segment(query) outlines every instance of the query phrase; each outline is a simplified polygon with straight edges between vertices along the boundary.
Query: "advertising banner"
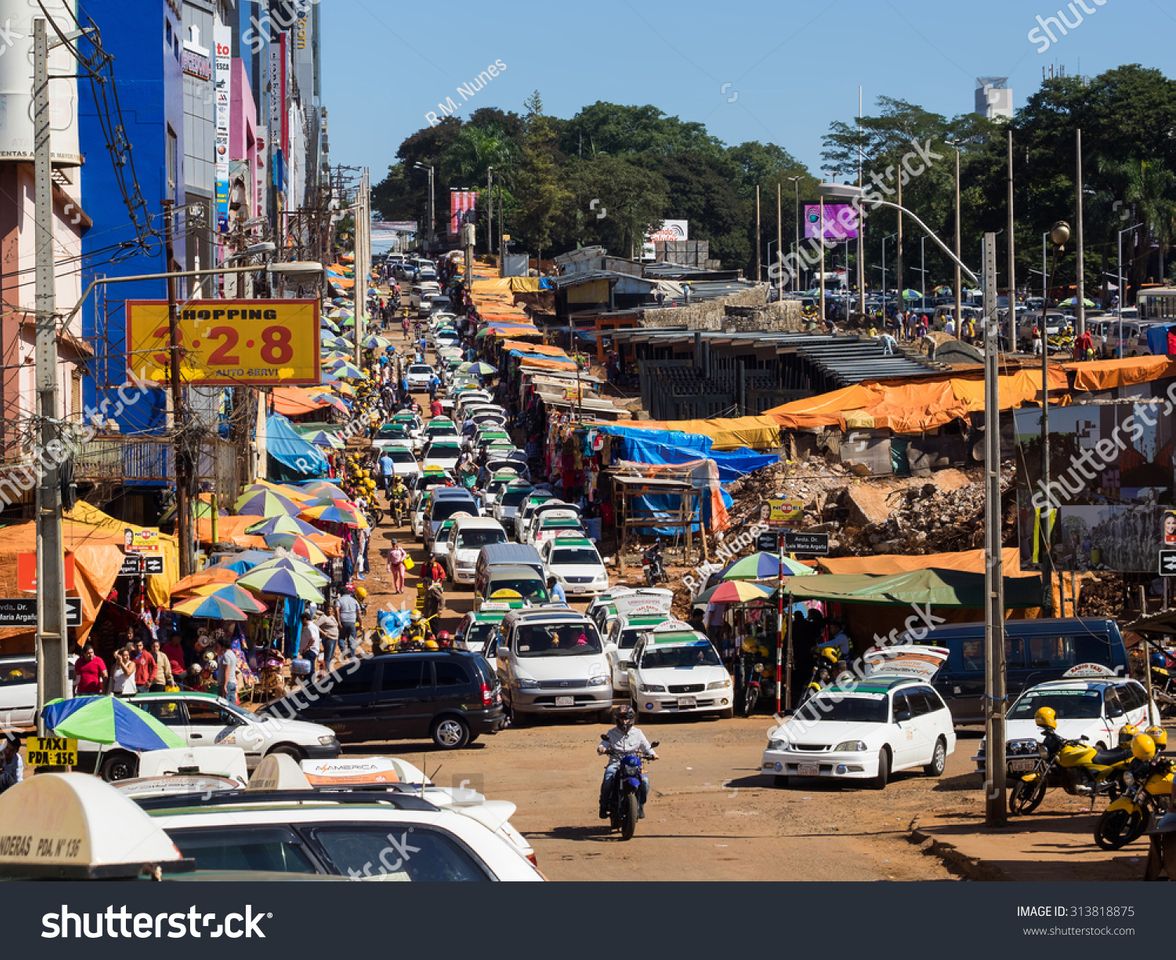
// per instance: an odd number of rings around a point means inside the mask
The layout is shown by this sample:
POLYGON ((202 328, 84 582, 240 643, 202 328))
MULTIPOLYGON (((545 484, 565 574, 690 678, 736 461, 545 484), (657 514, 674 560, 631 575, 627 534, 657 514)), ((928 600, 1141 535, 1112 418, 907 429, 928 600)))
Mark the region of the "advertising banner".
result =
MULTIPOLYGON (((200 300, 179 308, 178 332, 181 350, 181 379, 193 385, 315 385, 320 383, 320 335, 319 300, 200 300)), ((128 369, 139 379, 164 383, 168 377, 168 309, 166 301, 127 301, 128 369)))
POLYGON ((461 224, 472 221, 476 207, 477 192, 470 190, 450 190, 451 204, 449 233, 452 237, 460 234, 461 224))
POLYGON ((214 147, 215 154, 214 167, 216 217, 218 232, 226 232, 228 228, 229 202, 229 165, 232 37, 231 28, 217 19, 214 23, 214 50, 213 75, 215 106, 214 147))
POLYGON ((837 243, 858 237, 858 214, 853 204, 837 203, 824 203, 824 231, 821 230, 821 208, 819 204, 806 204, 804 213, 805 239, 815 239, 824 236, 826 243, 837 243))

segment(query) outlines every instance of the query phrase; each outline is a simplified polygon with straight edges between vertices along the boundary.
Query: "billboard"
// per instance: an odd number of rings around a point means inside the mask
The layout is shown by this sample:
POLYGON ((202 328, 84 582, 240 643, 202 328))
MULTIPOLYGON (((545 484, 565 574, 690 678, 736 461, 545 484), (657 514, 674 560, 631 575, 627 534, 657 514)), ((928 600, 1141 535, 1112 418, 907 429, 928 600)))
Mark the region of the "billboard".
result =
POLYGON ((821 229, 821 204, 806 204, 804 210, 805 239, 816 239, 823 236, 827 243, 837 243, 858 237, 858 212, 854 204, 838 203, 824 203, 824 230, 821 229))
POLYGON ((450 236, 456 236, 460 234, 461 224, 475 222, 477 192, 472 190, 450 190, 450 197, 451 203, 449 227, 448 232, 450 236))
POLYGON ((217 17, 214 21, 213 87, 215 100, 214 149, 214 190, 217 228, 218 232, 226 232, 228 228, 229 204, 229 170, 232 36, 231 28, 217 17))
MULTIPOLYGON (((178 336, 181 352, 181 380, 190 385, 237 386, 317 385, 321 382, 319 300, 201 300, 179 307, 178 336)), ((166 301, 126 301, 128 368, 132 375, 142 380, 165 383, 169 377, 168 308, 166 301)))
POLYGON ((664 220, 658 227, 651 229, 645 238, 645 243, 650 244, 661 242, 683 241, 689 239, 688 220, 664 220))

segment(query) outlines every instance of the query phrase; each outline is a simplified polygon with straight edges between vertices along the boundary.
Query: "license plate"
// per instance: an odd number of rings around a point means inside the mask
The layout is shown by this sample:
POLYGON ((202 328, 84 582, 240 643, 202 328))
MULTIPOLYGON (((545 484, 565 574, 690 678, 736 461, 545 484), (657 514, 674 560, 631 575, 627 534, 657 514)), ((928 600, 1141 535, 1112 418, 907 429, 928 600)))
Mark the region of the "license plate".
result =
POLYGON ((555 705, 558 707, 566 707, 573 706, 575 701, 573 696, 557 696, 555 699, 555 705))
POLYGON ((1009 761, 1008 766, 1009 770, 1015 772, 1028 772, 1035 769, 1037 761, 1032 759, 1017 759, 1009 761))
POLYGON ((803 763, 798 765, 798 776, 810 776, 812 777, 819 776, 819 764, 803 763))
POLYGON ((680 697, 678 700, 678 705, 680 709, 693 708, 697 707, 697 699, 692 697, 680 697))

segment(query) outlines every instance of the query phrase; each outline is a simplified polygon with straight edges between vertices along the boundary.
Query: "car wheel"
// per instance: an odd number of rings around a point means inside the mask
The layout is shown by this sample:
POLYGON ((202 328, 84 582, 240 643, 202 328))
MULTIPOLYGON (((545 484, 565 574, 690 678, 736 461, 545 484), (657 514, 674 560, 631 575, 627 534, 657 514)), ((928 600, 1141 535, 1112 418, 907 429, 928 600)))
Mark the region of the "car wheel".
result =
POLYGON ((435 745, 442 749, 448 750, 461 748, 469 742, 470 733, 468 725, 465 720, 458 716, 448 715, 435 720, 432 727, 431 735, 435 745))
POLYGON ((101 777, 108 782, 114 782, 133 778, 138 775, 139 763, 136 755, 120 751, 109 755, 102 761, 100 771, 101 777))
POLYGON ((294 745, 288 744, 281 744, 269 750, 267 755, 284 755, 292 757, 295 761, 300 762, 305 756, 304 751, 300 748, 294 745))
POLYGON ((943 774, 946 762, 947 751, 945 739, 942 736, 937 739, 931 759, 924 767, 925 774, 932 777, 938 777, 943 774))
POLYGON ((790 785, 790 777, 785 775, 775 775, 773 778, 773 783, 775 787, 788 788, 790 785))
POLYGON ((890 771, 890 753, 888 747, 883 747, 879 754, 878 761, 878 771, 877 776, 868 781, 868 786, 872 789, 881 790, 887 785, 890 771))
POLYGON ((733 706, 720 711, 718 714, 718 719, 732 719, 734 716, 734 707, 733 706))

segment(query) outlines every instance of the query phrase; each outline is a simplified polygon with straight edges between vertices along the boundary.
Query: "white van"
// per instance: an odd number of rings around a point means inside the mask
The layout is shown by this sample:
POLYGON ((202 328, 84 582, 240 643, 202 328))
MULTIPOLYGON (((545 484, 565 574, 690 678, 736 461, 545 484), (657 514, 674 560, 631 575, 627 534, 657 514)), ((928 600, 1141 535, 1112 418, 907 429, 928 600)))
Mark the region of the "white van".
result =
POLYGON ((474 582, 477 563, 482 548, 493 544, 506 543, 508 539, 506 532, 500 522, 490 517, 471 517, 456 517, 450 532, 447 561, 450 579, 455 583, 469 584, 474 582))
POLYGON ((538 714, 597 715, 604 723, 609 717, 614 702, 611 674, 600 636, 594 623, 579 611, 555 607, 510 611, 501 623, 502 640, 496 651, 496 667, 504 698, 516 726, 524 723, 527 716, 538 714))
POLYGON ((441 292, 440 285, 435 281, 421 281, 412 285, 410 289, 409 304, 420 311, 433 297, 440 296, 441 292))

